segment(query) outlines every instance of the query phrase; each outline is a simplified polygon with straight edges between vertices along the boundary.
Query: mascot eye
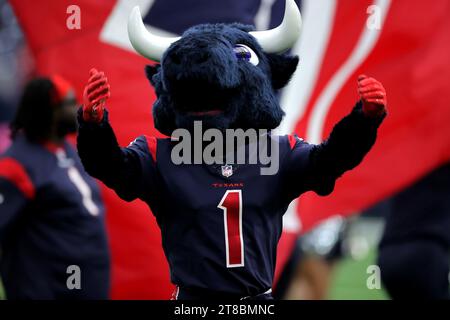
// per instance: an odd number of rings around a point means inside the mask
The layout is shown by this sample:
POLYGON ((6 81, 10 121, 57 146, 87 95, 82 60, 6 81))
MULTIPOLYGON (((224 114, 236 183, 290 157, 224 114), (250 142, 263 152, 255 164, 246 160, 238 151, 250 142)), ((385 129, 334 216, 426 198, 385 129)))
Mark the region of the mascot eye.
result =
POLYGON ((233 50, 237 59, 247 61, 256 66, 257 65, 259 64, 259 59, 256 53, 249 47, 245 45, 241 44, 236 44, 233 50))

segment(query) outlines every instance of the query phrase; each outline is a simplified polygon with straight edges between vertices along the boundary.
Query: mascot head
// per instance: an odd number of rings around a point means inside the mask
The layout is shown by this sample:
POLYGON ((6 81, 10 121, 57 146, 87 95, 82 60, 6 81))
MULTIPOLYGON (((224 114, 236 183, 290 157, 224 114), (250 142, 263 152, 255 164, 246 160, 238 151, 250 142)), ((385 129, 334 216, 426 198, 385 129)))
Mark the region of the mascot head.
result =
POLYGON ((300 13, 294 0, 287 0, 284 19, 281 25, 274 29, 266 31, 252 31, 252 27, 239 24, 206 24, 195 26, 187 30, 181 37, 171 38, 153 35, 144 26, 138 6, 134 8, 129 18, 128 31, 130 42, 138 53, 145 57, 161 63, 146 68, 147 75, 156 92, 157 99, 153 107, 155 126, 162 134, 169 135, 177 128, 192 129, 194 121, 201 120, 204 128, 233 129, 273 129, 279 125, 284 114, 277 100, 276 91, 286 85, 297 67, 298 57, 282 54, 293 45, 299 36, 301 25, 300 13))

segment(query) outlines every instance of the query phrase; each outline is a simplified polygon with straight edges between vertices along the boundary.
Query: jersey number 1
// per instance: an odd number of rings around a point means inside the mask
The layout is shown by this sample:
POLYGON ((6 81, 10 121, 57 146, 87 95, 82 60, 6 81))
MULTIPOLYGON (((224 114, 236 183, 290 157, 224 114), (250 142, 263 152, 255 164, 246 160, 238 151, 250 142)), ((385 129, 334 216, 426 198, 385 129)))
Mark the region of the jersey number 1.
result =
POLYGON ((242 229, 242 194, 241 190, 227 190, 219 203, 218 208, 222 209, 224 213, 224 223, 226 254, 226 262, 228 268, 239 267, 244 267, 244 247, 242 229))
POLYGON ((82 196, 82 200, 83 204, 86 209, 91 215, 96 216, 101 212, 95 203, 92 198, 92 193, 89 185, 85 182, 80 173, 74 166, 68 167, 68 174, 69 178, 76 187, 82 196))

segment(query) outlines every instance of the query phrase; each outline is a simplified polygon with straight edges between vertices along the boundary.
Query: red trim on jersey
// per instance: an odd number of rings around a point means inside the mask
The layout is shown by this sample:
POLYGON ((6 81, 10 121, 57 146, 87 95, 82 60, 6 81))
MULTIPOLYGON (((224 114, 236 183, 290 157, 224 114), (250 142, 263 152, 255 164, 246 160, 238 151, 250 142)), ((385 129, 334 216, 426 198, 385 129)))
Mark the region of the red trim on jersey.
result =
POLYGON ((157 160, 156 156, 157 148, 157 139, 154 137, 145 136, 147 143, 147 145, 151 155, 152 155, 154 161, 156 162, 157 160))
POLYGON ((171 296, 170 300, 178 300, 179 291, 179 287, 177 286, 176 286, 171 296))
POLYGON ((60 75, 55 74, 50 77, 50 78, 56 90, 57 97, 55 97, 56 103, 60 103, 64 101, 64 100, 72 89, 72 85, 65 79, 60 76, 60 75))
POLYGON ((45 148, 52 153, 56 153, 57 150, 62 148, 65 146, 62 143, 60 144, 54 142, 48 141, 43 143, 43 147, 45 148))
POLYGON ((19 162, 12 158, 4 158, 0 160, 0 177, 4 178, 8 180, 12 183, 23 193, 26 198, 31 199, 35 196, 35 188, 25 169, 19 162))
POLYGON ((293 135, 288 135, 288 139, 291 149, 294 149, 294 145, 295 146, 297 142, 297 138, 293 135))

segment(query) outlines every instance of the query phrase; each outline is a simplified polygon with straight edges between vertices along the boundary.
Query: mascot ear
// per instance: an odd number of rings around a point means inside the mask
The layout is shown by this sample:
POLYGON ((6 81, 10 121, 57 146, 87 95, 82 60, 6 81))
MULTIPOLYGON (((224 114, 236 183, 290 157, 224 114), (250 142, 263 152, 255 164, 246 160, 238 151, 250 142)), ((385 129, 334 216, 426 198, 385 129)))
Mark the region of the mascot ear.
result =
POLYGON ((154 65, 146 65, 145 70, 146 76, 150 82, 153 87, 157 86, 156 85, 156 80, 152 77, 154 77, 154 75, 158 73, 160 69, 160 64, 156 64, 154 65))
POLYGON ((274 54, 267 54, 272 76, 271 81, 272 81, 272 85, 274 89, 280 89, 284 87, 288 83, 296 69, 298 64, 299 60, 298 56, 292 56, 285 54, 286 55, 274 54))

